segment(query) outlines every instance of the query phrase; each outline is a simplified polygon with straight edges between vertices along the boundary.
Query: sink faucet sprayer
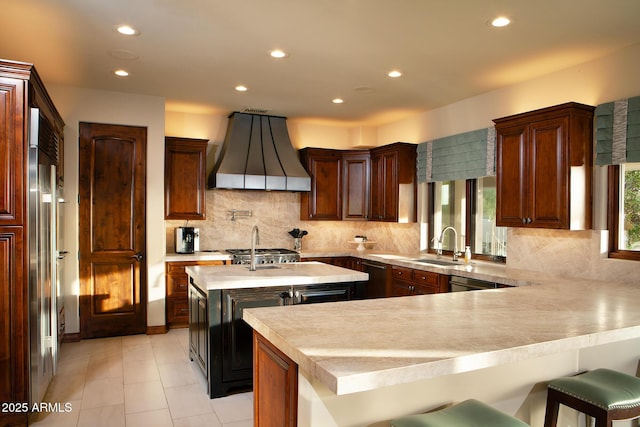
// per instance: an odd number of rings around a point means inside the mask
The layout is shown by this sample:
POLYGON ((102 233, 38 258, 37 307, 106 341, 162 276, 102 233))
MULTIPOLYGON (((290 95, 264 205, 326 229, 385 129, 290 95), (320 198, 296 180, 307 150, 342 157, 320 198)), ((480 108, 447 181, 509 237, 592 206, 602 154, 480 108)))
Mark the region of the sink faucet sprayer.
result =
POLYGON ((440 256, 442 255, 442 245, 444 236, 446 231, 448 230, 452 230, 454 234, 454 244, 453 257, 453 261, 458 261, 458 258, 460 254, 460 252, 458 252, 457 241, 457 232, 454 227, 450 226, 446 226, 442 231, 438 240, 439 246, 437 249, 437 255, 440 256))
POLYGON ((254 225, 252 230, 251 237, 250 260, 250 264, 249 271, 256 271, 256 260, 255 253, 256 245, 260 243, 259 232, 258 226, 254 225))

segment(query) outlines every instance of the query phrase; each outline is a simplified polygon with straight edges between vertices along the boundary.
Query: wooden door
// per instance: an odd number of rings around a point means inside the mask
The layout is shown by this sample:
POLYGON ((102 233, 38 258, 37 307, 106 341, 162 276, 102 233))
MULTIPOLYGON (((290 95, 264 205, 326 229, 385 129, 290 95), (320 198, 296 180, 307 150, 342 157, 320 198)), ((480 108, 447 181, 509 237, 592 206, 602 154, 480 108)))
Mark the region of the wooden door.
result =
POLYGON ((307 171, 311 177, 311 191, 302 193, 301 198, 301 219, 318 220, 342 220, 342 163, 341 154, 330 150, 313 150, 303 150, 303 158, 307 171))
POLYGON ((372 156, 371 165, 371 219, 376 220, 393 222, 398 220, 398 169, 398 153, 394 150, 372 156))
POLYGON ((343 219, 348 220, 367 220, 369 216, 370 169, 370 156, 368 151, 359 151, 357 152, 348 152, 343 155, 343 178, 344 182, 343 199, 343 219))
POLYGON ((85 123, 80 123, 79 189, 80 281, 81 290, 80 303, 81 337, 88 338, 146 333, 146 263, 145 259, 146 239, 146 206, 145 201, 146 179, 146 128, 138 127, 85 123))
POLYGON ((555 228, 569 228, 569 210, 568 205, 569 197, 568 146, 568 118, 565 116, 539 121, 531 124, 529 128, 530 146, 530 167, 529 184, 530 188, 529 215, 532 227, 555 228))
POLYGON ((497 226, 522 226, 528 215, 528 196, 529 188, 527 180, 528 176, 527 168, 528 154, 526 147, 528 129, 525 124, 506 128, 498 128, 497 133, 497 156, 496 160, 497 194, 496 206, 497 206, 496 222, 497 226))
POLYGON ((165 219, 206 220, 206 213, 205 192, 206 188, 205 165, 208 140, 166 137, 165 142, 165 219))

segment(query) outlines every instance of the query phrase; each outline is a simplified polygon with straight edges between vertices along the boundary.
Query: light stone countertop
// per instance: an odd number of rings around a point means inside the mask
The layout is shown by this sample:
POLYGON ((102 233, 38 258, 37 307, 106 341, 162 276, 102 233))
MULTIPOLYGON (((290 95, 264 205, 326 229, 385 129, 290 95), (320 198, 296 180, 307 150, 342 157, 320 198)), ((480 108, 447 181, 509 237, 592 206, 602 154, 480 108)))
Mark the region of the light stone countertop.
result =
POLYGON ((256 271, 250 271, 248 265, 204 266, 192 266, 186 268, 187 274, 194 279, 195 284, 203 290, 230 289, 281 286, 287 286, 364 281, 368 281, 368 274, 357 271, 318 262, 298 262, 296 263, 268 264, 258 264, 256 271))
POLYGON ((243 319, 291 358, 306 372, 317 379, 338 395, 358 392, 495 366, 542 356, 640 337, 640 287, 638 283, 621 284, 582 280, 544 278, 537 273, 515 272, 519 280, 529 281, 530 286, 501 289, 294 306, 245 309, 243 319))
POLYGON ((192 254, 188 254, 168 253, 165 256, 165 262, 181 262, 204 261, 227 261, 231 260, 231 255, 225 252, 215 251, 204 251, 200 252, 196 252, 192 254))

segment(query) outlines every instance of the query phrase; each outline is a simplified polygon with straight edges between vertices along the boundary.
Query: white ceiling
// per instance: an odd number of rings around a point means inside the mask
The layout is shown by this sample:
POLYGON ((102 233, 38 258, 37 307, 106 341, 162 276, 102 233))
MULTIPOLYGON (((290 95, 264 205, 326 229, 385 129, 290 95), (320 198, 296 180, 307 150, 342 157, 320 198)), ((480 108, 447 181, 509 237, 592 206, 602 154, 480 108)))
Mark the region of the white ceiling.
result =
POLYGON ((640 0, 167 0, 1 0, 0 58, 34 63, 46 84, 58 84, 166 97, 169 110, 226 114, 248 107, 268 108, 270 114, 305 120, 322 120, 349 125, 378 125, 575 65, 640 42, 640 0), (497 30, 486 23, 500 13, 511 17, 513 25, 497 30), (135 26, 142 34, 128 38, 113 31, 115 25, 124 23, 135 26), (270 59, 268 52, 276 47, 287 51, 291 56, 281 60, 270 59), (115 68, 127 68, 132 76, 118 79, 110 74, 115 68), (135 55, 138 59, 122 59, 110 52, 124 50, 135 55), (403 71, 403 78, 391 79, 385 74, 394 68, 403 71), (240 83, 250 88, 242 94, 233 89, 240 83), (346 102, 337 106, 330 101, 339 96, 346 102))

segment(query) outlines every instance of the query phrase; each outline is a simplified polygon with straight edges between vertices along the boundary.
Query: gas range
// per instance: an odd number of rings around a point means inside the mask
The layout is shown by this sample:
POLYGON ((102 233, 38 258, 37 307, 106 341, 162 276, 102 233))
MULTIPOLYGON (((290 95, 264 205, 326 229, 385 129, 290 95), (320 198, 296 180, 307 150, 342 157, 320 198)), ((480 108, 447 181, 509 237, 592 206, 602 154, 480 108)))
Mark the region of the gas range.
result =
MULTIPOLYGON (((300 256, 298 252, 292 250, 279 248, 258 248, 255 250, 256 256, 256 264, 288 263, 293 262, 300 262, 300 256)), ((231 264, 250 264, 251 255, 250 254, 250 249, 226 249, 226 252, 232 255, 231 264)))

